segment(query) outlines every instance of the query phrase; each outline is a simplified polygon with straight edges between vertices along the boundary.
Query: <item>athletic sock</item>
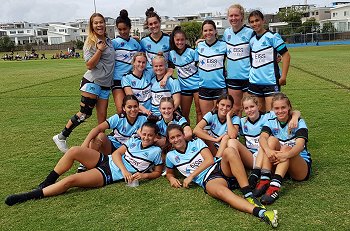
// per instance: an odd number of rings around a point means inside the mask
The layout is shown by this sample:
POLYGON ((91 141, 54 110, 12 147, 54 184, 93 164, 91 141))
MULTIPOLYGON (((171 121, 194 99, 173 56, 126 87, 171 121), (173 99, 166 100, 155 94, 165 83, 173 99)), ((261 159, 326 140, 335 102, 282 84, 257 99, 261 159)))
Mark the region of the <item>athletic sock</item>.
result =
POLYGON ((240 189, 240 190, 244 196, 244 198, 247 198, 253 196, 252 190, 249 185, 247 186, 246 186, 240 189))
POLYGON ((60 175, 53 170, 52 170, 43 182, 39 184, 38 188, 42 189, 50 185, 54 184, 59 177, 60 175))
POLYGON ((271 171, 267 169, 262 169, 261 171, 261 175, 260 179, 263 180, 270 180, 271 178, 271 171))
POLYGON ((265 211, 266 213, 266 209, 259 207, 255 207, 253 210, 253 215, 259 218, 263 218, 264 216, 265 211))
POLYGON ((62 132, 58 134, 59 141, 60 140, 66 140, 68 136, 63 135, 63 133, 67 135, 67 132, 62 131, 62 132))
POLYGON ((274 186, 280 188, 282 184, 283 179, 282 176, 281 176, 277 174, 275 174, 272 178, 271 183, 270 181, 270 186, 274 186))
POLYGON ((15 204, 24 202, 28 200, 35 199, 39 199, 44 197, 42 189, 35 189, 35 190, 25 193, 19 194, 15 194, 11 195, 6 198, 5 203, 10 206, 14 205, 15 204))
POLYGON ((250 174, 248 179, 249 185, 253 188, 255 188, 256 185, 261 176, 261 170, 260 168, 256 168, 252 170, 250 174))

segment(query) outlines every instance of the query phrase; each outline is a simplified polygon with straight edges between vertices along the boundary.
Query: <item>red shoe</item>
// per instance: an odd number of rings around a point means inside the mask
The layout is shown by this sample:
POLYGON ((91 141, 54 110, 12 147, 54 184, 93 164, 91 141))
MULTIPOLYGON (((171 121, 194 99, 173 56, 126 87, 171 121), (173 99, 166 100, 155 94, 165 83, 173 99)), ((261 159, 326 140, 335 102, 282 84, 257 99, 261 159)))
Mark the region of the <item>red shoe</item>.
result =
POLYGON ((279 197, 280 188, 275 186, 270 186, 267 190, 265 194, 261 197, 261 203, 267 205, 269 205, 275 202, 279 197))
POLYGON ((268 189, 270 184, 270 180, 260 180, 256 187, 253 191, 254 198, 255 197, 259 197, 264 194, 267 189, 268 189))

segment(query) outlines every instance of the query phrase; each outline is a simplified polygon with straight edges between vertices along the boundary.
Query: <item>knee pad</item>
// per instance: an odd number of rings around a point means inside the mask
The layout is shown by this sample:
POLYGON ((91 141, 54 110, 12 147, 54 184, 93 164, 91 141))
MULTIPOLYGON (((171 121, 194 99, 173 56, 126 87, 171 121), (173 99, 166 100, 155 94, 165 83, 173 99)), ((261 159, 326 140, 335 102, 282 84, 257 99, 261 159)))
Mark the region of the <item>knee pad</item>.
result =
POLYGON ((92 115, 92 111, 95 106, 97 102, 97 99, 93 99, 88 97, 82 96, 81 98, 81 102, 85 105, 83 106, 81 106, 80 112, 83 114, 80 119, 80 120, 83 119, 83 120, 91 116, 92 115), (86 116, 83 116, 84 115, 86 116))

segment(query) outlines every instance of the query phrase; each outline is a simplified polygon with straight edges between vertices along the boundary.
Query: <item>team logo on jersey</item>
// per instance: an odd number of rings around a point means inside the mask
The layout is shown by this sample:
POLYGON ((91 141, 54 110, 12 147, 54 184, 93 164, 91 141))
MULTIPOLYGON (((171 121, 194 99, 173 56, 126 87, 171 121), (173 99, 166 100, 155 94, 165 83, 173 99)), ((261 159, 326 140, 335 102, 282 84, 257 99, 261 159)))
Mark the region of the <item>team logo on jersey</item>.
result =
POLYGON ((177 62, 176 61, 176 57, 173 58, 173 63, 177 62))
POLYGON ((134 81, 131 81, 131 84, 133 87, 136 86, 136 81, 132 80, 134 81))
POLYGON ((279 128, 273 128, 272 133, 274 134, 272 135, 277 135, 279 132, 279 128))
POLYGON ((120 46, 121 44, 121 47, 124 47, 125 43, 123 42, 121 42, 120 46))
POLYGON ((191 173, 191 169, 188 167, 186 167, 186 174, 190 174, 191 173))
POLYGON ((124 125, 122 128, 122 132, 126 132, 126 127, 124 125))
POLYGON ((230 54, 232 53, 231 47, 230 49, 228 49, 227 53, 230 54))
POLYGON ((130 148, 132 148, 136 147, 136 143, 132 143, 130 146, 130 148))
POLYGON ((134 44, 134 48, 137 48, 137 46, 138 45, 134 44))
POLYGON ((196 152, 198 150, 197 147, 192 147, 191 151, 194 152, 196 152))
POLYGON ((204 65, 205 63, 205 61, 203 59, 201 62, 201 65, 204 65))
POLYGON ((110 175, 106 176, 107 180, 106 178, 107 183, 111 183, 111 176, 110 175))
POLYGON ((180 162, 180 157, 176 155, 175 158, 175 162, 178 163, 180 162))
POLYGON ((204 48, 201 48, 201 54, 204 50, 204 48))
POLYGON ((242 41, 248 41, 248 39, 244 36, 241 37, 242 41))
POLYGON ((164 51, 168 49, 168 46, 167 45, 163 45, 162 47, 162 51, 163 49, 164 51))
POLYGON ((244 132, 248 132, 248 128, 245 124, 244 128, 244 132))
POLYGON ((231 39, 231 35, 228 35, 227 38, 227 40, 230 40, 231 39))
POLYGON ((148 157, 149 153, 147 152, 143 152, 145 153, 141 153, 146 157, 148 157))
POLYGON ((216 52, 219 52, 219 49, 215 49, 216 52))
POLYGON ((141 94, 139 93, 134 94, 136 93, 133 94, 139 99, 141 96, 141 94))
POLYGON ((268 46, 266 42, 267 41, 263 41, 262 46, 268 46))
POLYGON ((211 126, 211 130, 215 130, 216 126, 216 124, 214 122, 211 126))
POLYGON ((151 44, 147 44, 147 46, 146 46, 149 51, 151 48, 151 44))

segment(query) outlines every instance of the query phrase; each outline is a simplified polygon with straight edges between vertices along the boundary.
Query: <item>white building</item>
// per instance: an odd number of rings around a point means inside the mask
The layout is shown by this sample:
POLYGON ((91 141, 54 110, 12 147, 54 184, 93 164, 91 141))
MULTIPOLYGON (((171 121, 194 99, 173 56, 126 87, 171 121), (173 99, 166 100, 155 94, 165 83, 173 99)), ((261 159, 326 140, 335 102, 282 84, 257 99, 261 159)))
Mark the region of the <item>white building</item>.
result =
POLYGON ((25 22, 16 22, 12 23, 8 23, 0 24, 0 29, 6 31, 6 35, 10 37, 11 40, 15 42, 15 45, 20 45, 28 43, 32 43, 35 42, 35 36, 36 36, 34 27, 39 25, 33 23, 25 22))
POLYGON ((330 10, 331 18, 329 19, 322 20, 321 19, 320 24, 321 29, 325 23, 331 22, 337 31, 340 32, 350 31, 350 3, 346 4, 337 5, 333 8, 330 10))
POLYGON ((79 28, 61 24, 49 24, 48 31, 48 45, 57 44, 68 42, 78 40, 76 39, 80 36, 79 32, 79 28))

